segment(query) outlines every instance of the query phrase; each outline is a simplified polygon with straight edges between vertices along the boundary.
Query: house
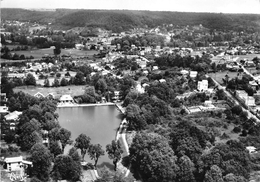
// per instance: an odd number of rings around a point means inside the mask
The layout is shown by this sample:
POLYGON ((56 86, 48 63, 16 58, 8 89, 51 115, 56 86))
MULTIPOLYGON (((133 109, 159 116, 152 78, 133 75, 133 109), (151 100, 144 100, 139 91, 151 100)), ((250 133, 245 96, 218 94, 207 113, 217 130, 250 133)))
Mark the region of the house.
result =
POLYGON ((73 98, 69 95, 62 95, 59 100, 60 102, 60 104, 73 104, 74 102, 73 98))
POLYGON ((152 70, 158 70, 158 66, 153 66, 152 70))
POLYGON ((42 93, 38 92, 35 94, 34 93, 34 97, 40 98, 44 98, 44 95, 42 93))
POLYGON ((167 81, 164 79, 160 79, 159 82, 162 83, 167 81))
POLYGON ((249 154, 257 153, 256 148, 257 147, 251 146, 247 146, 246 149, 248 150, 249 154))
POLYGON ((201 92, 203 91, 207 91, 208 89, 208 80, 201 80, 203 81, 198 81, 197 89, 201 92))
POLYGON ((7 167, 4 169, 6 169, 10 172, 16 172, 20 173, 21 176, 24 176, 25 174, 25 169, 27 169, 27 168, 32 166, 32 162, 24 160, 22 156, 18 156, 20 157, 11 157, 5 158, 4 163, 6 164, 3 166, 7 167))
POLYGON ((196 78, 198 73, 197 71, 190 71, 190 77, 192 78, 196 78))
POLYGON ((235 93, 237 98, 247 106, 250 107, 255 107, 255 98, 251 96, 247 96, 249 95, 243 90, 236 90, 236 91, 235 93))
POLYGON ((22 112, 17 111, 13 111, 15 112, 10 113, 5 116, 4 117, 6 121, 9 121, 10 129, 11 130, 15 130, 16 126, 16 122, 18 119, 20 114, 21 116, 22 112))
POLYGON ((75 48, 79 50, 83 49, 84 47, 84 45, 82 44, 75 44, 75 48))
POLYGON ((120 99, 120 91, 114 91, 114 97, 112 99, 117 101, 118 100, 120 99))
POLYGON ((54 99, 55 97, 53 93, 48 93, 46 96, 46 98, 50 99, 54 99))
POLYGON ((252 80, 254 81, 249 81, 249 84, 254 91, 255 91, 258 85, 256 82, 257 81, 252 80))
POLYGON ((9 113, 8 108, 7 106, 0 106, 0 114, 5 114, 9 113))
POLYGON ((144 93, 145 91, 145 90, 141 85, 141 83, 137 83, 136 87, 136 91, 140 93, 144 93))

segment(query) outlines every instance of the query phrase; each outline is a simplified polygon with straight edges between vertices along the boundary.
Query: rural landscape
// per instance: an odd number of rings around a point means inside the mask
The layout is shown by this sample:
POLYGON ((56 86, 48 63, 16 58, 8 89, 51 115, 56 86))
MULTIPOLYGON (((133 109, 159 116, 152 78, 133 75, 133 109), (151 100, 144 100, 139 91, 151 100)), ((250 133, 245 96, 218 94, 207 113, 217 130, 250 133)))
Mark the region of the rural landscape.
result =
POLYGON ((222 182, 260 182, 260 14, 248 13, 187 12, 120 9, 75 9, 59 8, 47 9, 35 5, 36 9, 9 7, 1 8, 1 83, 1 99, 0 106, 1 122, 0 159, 1 181, 6 182, 79 182, 222 182))

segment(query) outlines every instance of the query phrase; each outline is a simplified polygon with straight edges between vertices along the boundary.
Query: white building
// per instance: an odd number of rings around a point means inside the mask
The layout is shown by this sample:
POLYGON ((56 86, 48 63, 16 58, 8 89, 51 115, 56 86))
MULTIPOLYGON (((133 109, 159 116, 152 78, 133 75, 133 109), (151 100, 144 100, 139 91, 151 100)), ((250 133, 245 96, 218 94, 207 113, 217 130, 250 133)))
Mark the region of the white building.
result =
POLYGON ((73 104, 74 102, 73 98, 69 95, 62 95, 60 99, 59 98, 60 104, 73 104))
POLYGON ((8 108, 7 106, 0 106, 0 114, 5 114, 9 113, 8 108))
POLYGON ((4 162, 6 163, 7 170, 11 172, 20 172, 21 175, 24 175, 24 169, 28 168, 27 167, 32 165, 32 162, 23 160, 23 157, 21 156, 17 157, 11 157, 5 158, 4 162))
POLYGON ((236 90, 236 96, 240 101, 244 102, 246 106, 251 107, 255 107, 255 98, 251 96, 247 96, 249 95, 243 90, 236 90))
POLYGON ((201 80, 203 81, 198 81, 197 89, 201 92, 203 91, 207 91, 208 89, 208 80, 201 80))
POLYGON ((198 73, 197 71, 190 71, 190 77, 192 78, 196 78, 198 73))

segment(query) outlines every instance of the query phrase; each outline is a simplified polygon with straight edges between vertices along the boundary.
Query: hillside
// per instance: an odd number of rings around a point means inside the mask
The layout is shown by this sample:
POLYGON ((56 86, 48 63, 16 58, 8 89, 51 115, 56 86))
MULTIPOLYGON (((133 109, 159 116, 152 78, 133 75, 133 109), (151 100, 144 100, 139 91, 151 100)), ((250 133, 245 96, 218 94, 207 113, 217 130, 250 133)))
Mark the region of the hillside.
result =
POLYGON ((229 30, 248 31, 252 32, 256 31, 260 31, 260 15, 248 14, 239 14, 197 13, 175 12, 140 11, 126 10, 80 10, 58 9, 55 11, 34 11, 22 9, 11 9, 3 8, 1 13, 2 20, 14 20, 38 22, 43 23, 47 23, 51 22, 55 26, 65 27, 68 28, 89 26, 95 27, 97 26, 112 30, 116 32, 124 31, 134 27, 155 27, 163 24, 186 25, 196 25, 201 24, 205 27, 211 29, 229 30))

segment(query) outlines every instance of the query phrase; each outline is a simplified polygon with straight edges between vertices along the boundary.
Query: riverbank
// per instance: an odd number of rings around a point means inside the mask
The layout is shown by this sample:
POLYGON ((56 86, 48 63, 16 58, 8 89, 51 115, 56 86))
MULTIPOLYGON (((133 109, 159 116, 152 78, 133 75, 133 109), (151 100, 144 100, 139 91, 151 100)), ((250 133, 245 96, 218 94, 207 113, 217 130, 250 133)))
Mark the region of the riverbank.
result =
POLYGON ((111 102, 107 102, 105 103, 100 103, 86 104, 79 104, 73 103, 75 104, 71 103, 73 104, 66 104, 66 103, 64 104, 60 103, 56 106, 59 108, 68 107, 84 107, 99 106, 112 106, 117 104, 111 102))

